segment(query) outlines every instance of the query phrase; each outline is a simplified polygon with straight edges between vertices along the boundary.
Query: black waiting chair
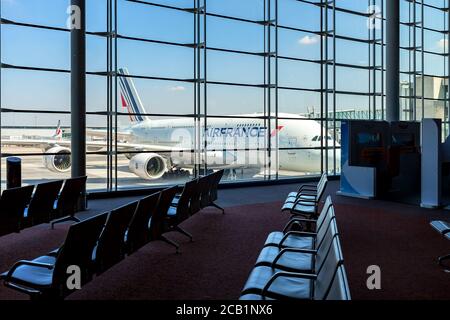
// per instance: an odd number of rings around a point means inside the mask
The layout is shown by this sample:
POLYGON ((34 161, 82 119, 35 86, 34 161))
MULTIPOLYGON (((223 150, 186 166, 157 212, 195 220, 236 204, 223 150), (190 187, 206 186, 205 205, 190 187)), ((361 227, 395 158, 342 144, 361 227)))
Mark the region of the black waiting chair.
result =
POLYGON ((216 173, 211 173, 205 177, 207 180, 207 187, 202 190, 200 197, 200 203, 201 209, 203 209, 209 206, 210 206, 210 199, 211 195, 210 195, 215 183, 216 177, 216 173))
POLYGON ((202 195, 206 193, 209 193, 209 176, 205 176, 199 178, 195 188, 195 190, 191 198, 190 205, 190 214, 193 215, 199 212, 203 208, 201 198, 202 200, 202 195))
POLYGON ((299 198, 301 198, 305 200, 313 200, 316 198, 317 194, 322 187, 323 185, 327 183, 327 179, 328 177, 326 173, 323 173, 317 185, 307 184, 302 185, 297 191, 289 193, 289 194, 285 202, 294 202, 299 198))
POLYGON ((211 184, 211 189, 209 195, 209 205, 207 206, 211 206, 216 208, 222 211, 222 213, 225 213, 225 209, 215 203, 217 201, 218 197, 218 189, 219 185, 224 173, 223 169, 213 173, 214 178, 211 184))
POLYGON ((308 195, 309 198, 305 198, 306 195, 300 195, 294 198, 288 197, 282 207, 282 212, 288 212, 293 215, 304 216, 304 217, 317 219, 318 210, 320 201, 327 187, 328 179, 325 177, 322 182, 322 183, 318 185, 317 192, 312 195, 308 195))
MULTIPOLYGON (((450 240, 450 222, 442 221, 433 221, 429 223, 432 227, 444 237, 448 240, 450 240)), ((446 269, 446 270, 450 272, 450 266, 446 265, 446 261, 450 261, 450 254, 444 256, 442 256, 438 258, 439 265, 446 269)))
POLYGON ((158 205, 158 202, 160 197, 160 193, 156 193, 139 200, 139 201, 135 212, 131 220, 130 224, 126 233, 126 240, 125 238, 127 253, 130 254, 138 250, 149 242, 149 222, 155 211, 158 205))
POLYGON ((44 223, 50 222, 51 218, 51 214, 54 208, 55 203, 64 181, 62 180, 55 181, 38 184, 29 204, 24 213, 27 228, 29 227, 44 223))
POLYGON ((93 257, 96 266, 97 274, 99 274, 105 271, 117 263, 124 259, 126 250, 125 243, 125 234, 138 205, 138 201, 135 201, 112 211, 109 214, 104 228, 99 238, 97 245, 94 250, 93 257))
POLYGON ((177 254, 179 251, 179 245, 175 242, 165 237, 164 234, 165 232, 170 231, 169 222, 167 215, 167 213, 177 192, 178 187, 174 187, 168 188, 160 192, 159 202, 157 207, 150 219, 149 224, 149 241, 155 241, 160 240, 165 242, 175 247, 177 254))
POLYGON ((255 267, 251 273, 245 285, 240 300, 285 300, 289 299, 306 300, 322 300, 326 299, 332 285, 337 271, 343 263, 342 253, 338 236, 333 241, 330 249, 321 267, 315 274, 296 272, 291 272, 281 271, 275 268, 264 266, 255 267))
POLYGON ((317 239, 320 239, 324 231, 328 226, 330 222, 335 216, 331 196, 328 196, 317 220, 313 220, 296 217, 292 218, 286 225, 282 232, 276 231, 269 234, 265 243, 265 246, 273 246, 281 248, 289 247, 302 248, 313 248, 317 239), (305 225, 311 226, 311 230, 308 236, 301 236, 292 230, 293 228, 298 229, 299 224, 301 229, 306 229, 305 225))
POLYGON ((53 228, 55 224, 70 221, 79 222, 79 219, 75 215, 78 210, 79 202, 82 195, 86 191, 86 186, 87 176, 72 178, 66 180, 62 189, 54 206, 53 214, 51 218, 52 220, 51 227, 53 228))
MULTIPOLYGON (((321 267, 330 249, 333 239, 338 236, 337 228, 335 219, 332 219, 325 231, 315 242, 315 246, 312 248, 300 248, 294 247, 282 248, 270 246, 263 248, 256 262, 255 266, 268 266, 280 270, 292 272, 311 273, 317 272, 321 267)), ((300 237, 304 232, 297 232, 300 237)), ((308 232, 303 235, 308 236, 308 232)))
POLYGON ((180 196, 176 204, 172 204, 169 208, 167 212, 168 231, 177 231, 186 236, 192 241, 193 240, 193 236, 179 226, 182 222, 188 219, 191 215, 191 209, 190 204, 192 197, 196 191, 196 188, 198 181, 196 178, 195 180, 187 181, 180 196))
POLYGON ((28 186, 4 190, 0 198, 0 236, 12 233, 18 233, 22 229, 23 229, 22 225, 24 220, 24 211, 26 207, 30 202, 34 186, 30 185, 32 186, 28 186))
POLYGON ((78 266, 80 273, 81 286, 92 279, 93 272, 92 255, 94 247, 103 228, 106 222, 107 214, 102 214, 75 224, 70 227, 63 245, 57 250, 47 255, 39 257, 31 261, 19 261, 8 271, 0 275, 7 287, 14 289, 27 294, 32 298, 63 298, 73 292, 67 287, 67 282, 71 270, 67 269, 71 266, 78 266))

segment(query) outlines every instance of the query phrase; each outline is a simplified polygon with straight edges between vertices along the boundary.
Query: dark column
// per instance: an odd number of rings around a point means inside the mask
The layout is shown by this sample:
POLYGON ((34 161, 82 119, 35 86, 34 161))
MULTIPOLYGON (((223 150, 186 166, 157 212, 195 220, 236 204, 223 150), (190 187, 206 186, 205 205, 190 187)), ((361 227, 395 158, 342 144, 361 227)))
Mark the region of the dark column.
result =
MULTIPOLYGON (((85 0, 71 0, 73 18, 72 21, 73 25, 71 31, 71 144, 72 164, 71 171, 72 177, 86 176, 86 35, 85 12, 85 0)), ((85 198, 80 204, 83 210, 85 207, 85 198)))
POLYGON ((400 91, 400 41, 400 8, 399 0, 388 0, 386 3, 386 119, 389 121, 396 121, 400 120, 400 97, 399 99, 400 91))

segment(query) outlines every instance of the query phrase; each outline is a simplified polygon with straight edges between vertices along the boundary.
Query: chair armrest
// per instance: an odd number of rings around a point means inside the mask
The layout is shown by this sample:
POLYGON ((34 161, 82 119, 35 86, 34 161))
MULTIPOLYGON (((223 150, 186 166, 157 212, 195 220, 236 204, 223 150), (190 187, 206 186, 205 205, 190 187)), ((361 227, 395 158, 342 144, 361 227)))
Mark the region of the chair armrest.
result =
POLYGON ((294 220, 296 222, 302 222, 317 223, 317 219, 311 219, 303 218, 295 217, 290 220, 294 220))
POLYGON ((285 248, 281 250, 272 262, 271 267, 274 268, 275 268, 277 263, 285 253, 290 253, 288 252, 297 253, 302 253, 313 254, 311 255, 317 254, 317 250, 313 250, 297 248, 285 248))
POLYGON ((23 265, 26 265, 36 267, 45 268, 50 270, 54 268, 54 265, 30 261, 25 260, 21 260, 17 262, 16 262, 13 266, 8 272, 4 280, 8 282, 12 277, 13 273, 15 272, 17 268, 23 265))
POLYGON ((272 276, 266 284, 263 289, 261 294, 264 300, 267 295, 268 291, 276 279, 281 277, 292 278, 296 278, 305 279, 316 280, 318 275, 314 274, 297 273, 287 272, 278 272, 272 276))
POLYGON ((316 209, 313 211, 317 211, 318 202, 317 201, 313 201, 307 200, 297 199, 293 204, 293 205, 290 211, 291 214, 295 215, 295 207, 299 204, 303 205, 301 206, 313 207, 316 209))
POLYGON ((317 186, 315 185, 302 185, 298 190, 297 192, 301 192, 303 190, 309 190, 314 191, 312 190, 317 190, 317 186))
POLYGON ((310 219, 294 217, 295 218, 291 218, 289 222, 288 222, 283 230, 283 233, 286 233, 289 227, 291 227, 293 223, 297 222, 300 223, 304 222, 307 223, 317 223, 317 220, 315 219, 310 219))
POLYGON ((297 199, 303 196, 312 196, 316 197, 317 196, 317 192, 309 191, 302 191, 296 194, 298 195, 296 197, 297 199))
POLYGON ((298 197, 294 203, 294 206, 298 204, 299 204, 307 206, 315 206, 320 202, 317 200, 308 200, 299 198, 298 197))

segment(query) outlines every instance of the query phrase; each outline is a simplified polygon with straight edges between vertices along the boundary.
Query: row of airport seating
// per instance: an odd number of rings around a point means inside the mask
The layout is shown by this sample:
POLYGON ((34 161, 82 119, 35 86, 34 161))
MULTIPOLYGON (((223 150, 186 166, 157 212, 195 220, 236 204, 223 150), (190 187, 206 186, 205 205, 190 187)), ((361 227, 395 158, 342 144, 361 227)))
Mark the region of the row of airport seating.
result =
POLYGON ((27 294, 32 298, 63 298, 73 292, 73 288, 67 286, 70 268, 76 267, 80 273, 80 285, 84 285, 100 274, 107 270, 151 241, 162 240, 174 245, 178 249, 179 245, 165 237, 164 233, 174 230, 187 234, 178 225, 204 208, 210 206, 220 207, 216 205, 218 184, 223 175, 223 171, 218 171, 209 175, 187 182, 181 193, 177 195, 178 187, 172 187, 127 204, 121 207, 77 223, 70 226, 66 239, 61 247, 47 254, 30 261, 19 261, 12 266, 10 270, 0 275, 4 282, 5 286, 27 294))
POLYGON ((319 214, 318 206, 327 184, 327 176, 323 175, 317 186, 303 186, 297 192, 289 194, 283 207, 283 211, 289 210, 293 215, 282 232, 273 232, 269 234, 244 287, 241 294, 240 300, 285 300, 290 299, 313 300, 351 300, 343 258, 332 200, 329 195, 319 214))
MULTIPOLYGON (((450 241, 450 222, 435 220, 437 221, 432 221, 430 222, 431 226, 445 238, 450 241)), ((450 254, 448 254, 438 258, 439 265, 443 267, 446 271, 450 272, 450 265, 448 265, 448 261, 450 261, 450 254)))
POLYGON ((75 217, 81 193, 85 190, 87 177, 84 176, 65 180, 60 180, 22 187, 4 190, 0 198, 0 236, 6 235, 12 233, 17 233, 26 228, 52 221, 52 228, 55 223, 72 220, 77 221, 75 217))

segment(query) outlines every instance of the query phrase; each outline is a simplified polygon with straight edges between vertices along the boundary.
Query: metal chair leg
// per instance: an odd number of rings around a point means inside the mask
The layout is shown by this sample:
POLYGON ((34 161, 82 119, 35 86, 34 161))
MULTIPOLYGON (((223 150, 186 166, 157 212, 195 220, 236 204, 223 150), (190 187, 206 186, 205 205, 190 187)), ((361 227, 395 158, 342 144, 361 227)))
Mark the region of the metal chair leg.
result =
POLYGON ((215 203, 213 203, 215 202, 211 203, 211 207, 212 206, 222 211, 222 214, 225 214, 225 212, 224 208, 223 208, 215 203))
POLYGON ((190 239, 191 242, 193 242, 193 236, 189 233, 180 227, 179 226, 175 226, 174 230, 175 230, 186 236, 190 239))
POLYGON ((178 244, 175 242, 169 239, 164 236, 161 236, 161 240, 170 245, 174 247, 175 247, 176 251, 176 255, 177 254, 181 253, 179 251, 179 244, 178 244))

